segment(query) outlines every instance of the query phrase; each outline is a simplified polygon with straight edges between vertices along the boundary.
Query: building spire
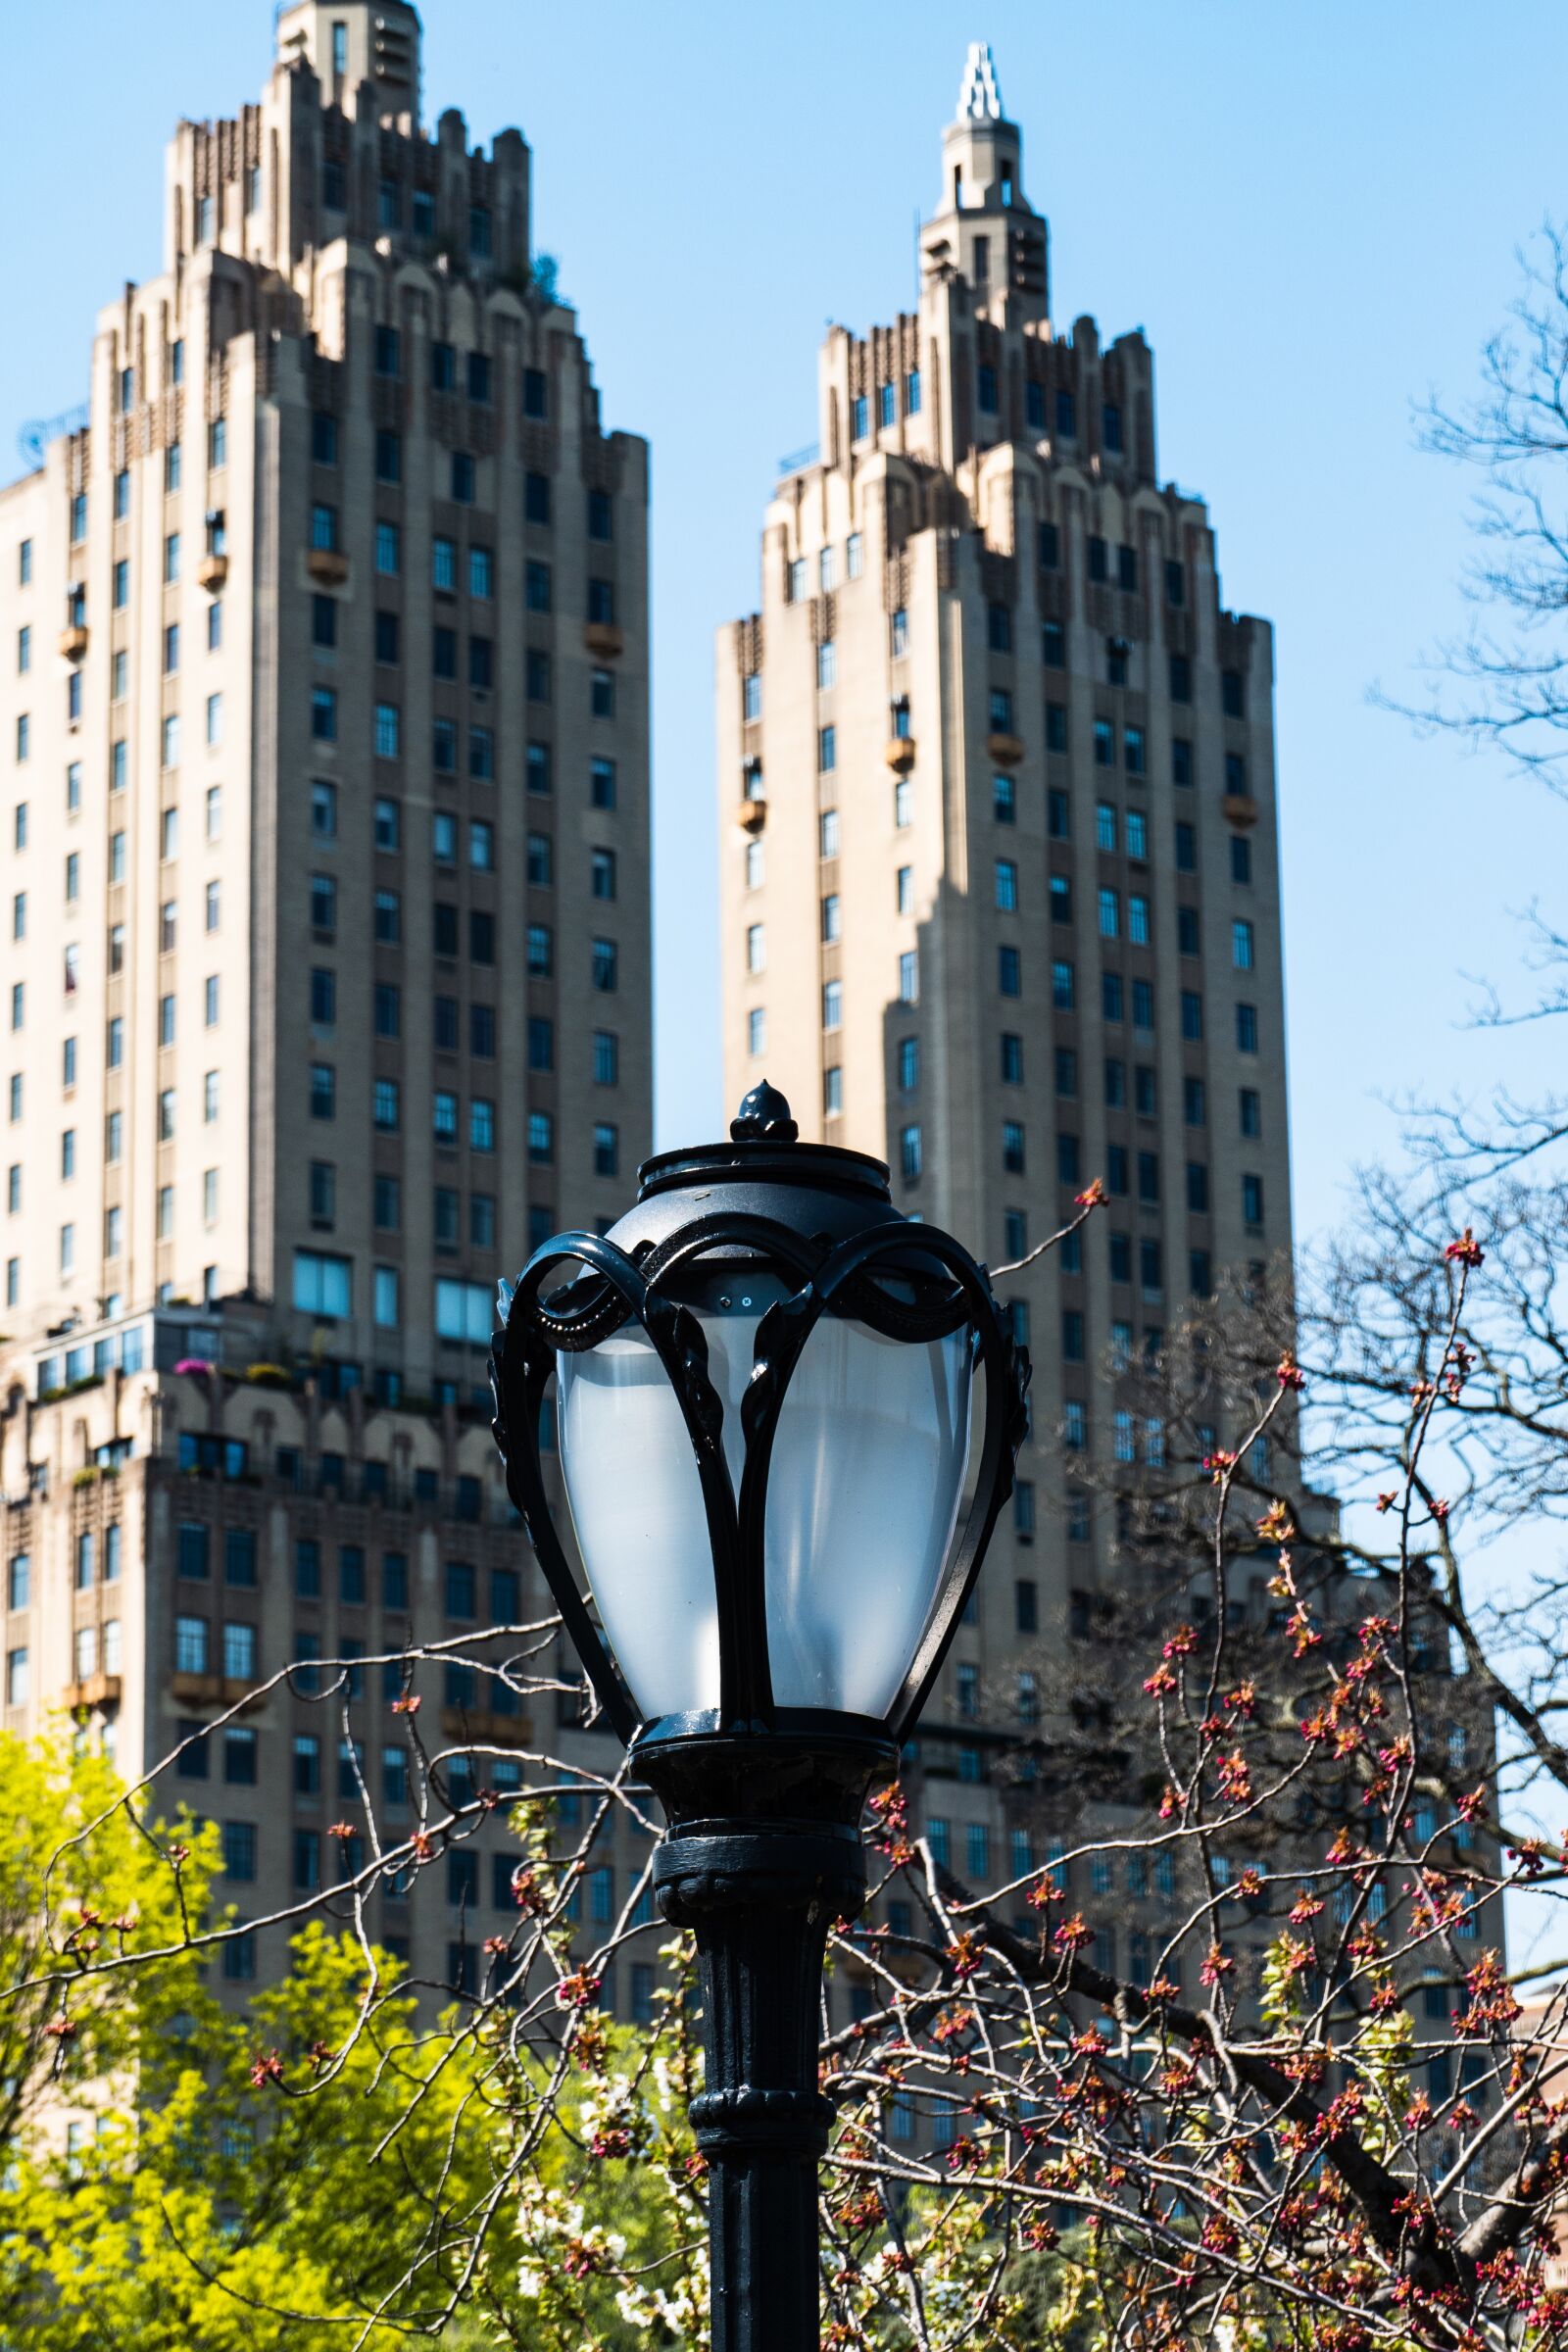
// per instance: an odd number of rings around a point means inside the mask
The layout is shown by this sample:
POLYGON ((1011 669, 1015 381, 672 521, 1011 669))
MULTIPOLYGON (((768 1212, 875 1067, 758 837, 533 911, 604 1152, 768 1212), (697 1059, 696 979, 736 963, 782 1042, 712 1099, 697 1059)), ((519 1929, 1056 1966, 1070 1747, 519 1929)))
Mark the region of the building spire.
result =
POLYGON ((961 122, 999 122, 1004 119, 999 83, 990 43, 972 42, 968 45, 959 93, 956 120, 961 122))
POLYGON ((990 315, 994 304, 1005 297, 1013 318, 1043 319, 1049 316, 1047 229, 1022 191, 1022 130, 1006 118, 994 58, 988 42, 968 44, 956 118, 943 130, 943 197, 937 211, 920 230, 922 282, 957 277, 967 281, 977 312, 990 315))

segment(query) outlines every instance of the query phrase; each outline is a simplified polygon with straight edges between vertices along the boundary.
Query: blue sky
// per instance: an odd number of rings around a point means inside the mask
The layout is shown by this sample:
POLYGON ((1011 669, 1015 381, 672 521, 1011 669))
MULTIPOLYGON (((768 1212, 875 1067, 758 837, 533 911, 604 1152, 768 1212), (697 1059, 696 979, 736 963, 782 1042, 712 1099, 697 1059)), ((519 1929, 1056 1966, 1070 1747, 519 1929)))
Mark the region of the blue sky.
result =
MULTIPOLYGON (((653 441, 660 1139, 688 1141, 718 1123, 711 629, 756 602, 757 531, 778 455, 813 437, 815 348, 829 318, 862 326, 911 300, 914 219, 936 196, 940 126, 952 111, 966 40, 992 41, 1009 113, 1025 129, 1025 187, 1051 220, 1056 316, 1094 313, 1107 335, 1142 322, 1155 351, 1162 469, 1211 502, 1228 603, 1276 622, 1297 1221, 1310 1235, 1340 1213, 1348 1165, 1396 1141, 1384 1096, 1529 1075, 1545 1039, 1465 1035, 1470 973, 1516 974, 1515 912, 1560 869, 1568 816, 1539 792, 1368 707, 1368 682, 1406 687, 1421 647, 1455 624, 1465 485, 1412 449, 1409 405, 1431 385, 1462 392, 1516 285, 1514 246, 1568 196, 1561 160, 1568 15, 1548 0, 1522 0, 1493 21, 1447 0, 1422 8, 1151 0, 1078 11, 993 0, 978 14, 917 0, 864 18, 808 0, 787 10, 601 0, 592 13, 500 0, 429 0, 426 17, 425 112, 460 104, 480 137, 515 122, 534 148, 537 233, 579 311, 611 421, 653 441)), ((259 0, 162 0, 156 11, 79 0, 71 10, 33 13, 8 52, 11 117, 0 158, 8 333, 0 344, 0 470, 22 422, 79 400, 96 309, 158 263, 163 140, 178 115, 228 112, 257 91, 270 52, 270 16, 259 0)))

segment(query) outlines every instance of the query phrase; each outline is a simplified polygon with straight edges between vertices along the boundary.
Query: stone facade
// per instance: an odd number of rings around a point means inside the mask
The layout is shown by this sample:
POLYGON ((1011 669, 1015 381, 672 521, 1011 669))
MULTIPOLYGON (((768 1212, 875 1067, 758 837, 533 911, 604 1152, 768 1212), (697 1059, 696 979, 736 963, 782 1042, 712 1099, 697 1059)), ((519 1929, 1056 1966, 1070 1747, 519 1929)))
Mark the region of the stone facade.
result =
POLYGON ((1161 1440, 1102 1370, 1157 1351, 1163 1331, 1223 1278, 1289 1261, 1291 1214, 1273 723, 1273 642, 1267 622, 1226 611, 1203 502, 1159 475, 1152 354, 1140 331, 1104 343, 1091 318, 1060 331, 1050 315, 1047 227, 1022 193, 1022 142, 981 54, 943 143, 943 202, 922 232, 919 310, 861 336, 835 326, 821 350, 818 447, 787 462, 762 524, 760 610, 719 633, 717 685, 726 1094, 733 1101, 763 1074, 789 1096, 805 1134, 886 1157, 900 1206, 951 1228, 995 1268, 1018 1259, 1074 1214, 1074 1197, 1099 1176, 1112 1196, 1073 1246, 1000 1283, 1032 1346, 1034 1425, 1011 1525, 1003 1525, 920 1744, 926 1816, 940 1819, 959 1871, 1023 1867, 1039 1812, 994 1785, 993 1759, 1137 1567, 1102 1489, 1161 1440))
MULTIPOLYGON (((90 422, 0 497, 0 757, 7 881, 0 916, 0 1037, 5 1043, 4 1485, 9 1507, 6 1725, 22 1729, 74 1700, 135 1772, 230 1694, 223 1625, 249 1626, 259 1674, 285 1663, 292 1635, 383 1647, 399 1627, 441 1624, 448 1592, 489 1612, 491 1574, 533 1579, 485 1429, 484 1365, 495 1285, 550 1230, 612 1217, 651 1140, 646 444, 605 427, 577 319, 531 259, 529 150, 515 129, 473 151, 459 113, 419 125, 419 20, 412 8, 352 1, 281 11, 277 62, 260 102, 231 122, 181 124, 169 150, 164 269, 102 314, 91 361, 90 422), (179 1620, 207 1618, 206 1664, 179 1663, 179 1620)), ((188 1793, 256 1827, 257 1871, 234 1890, 246 1911, 284 1899, 321 1804, 289 1777, 307 1707, 275 1694, 257 1715, 259 1779, 188 1793)))

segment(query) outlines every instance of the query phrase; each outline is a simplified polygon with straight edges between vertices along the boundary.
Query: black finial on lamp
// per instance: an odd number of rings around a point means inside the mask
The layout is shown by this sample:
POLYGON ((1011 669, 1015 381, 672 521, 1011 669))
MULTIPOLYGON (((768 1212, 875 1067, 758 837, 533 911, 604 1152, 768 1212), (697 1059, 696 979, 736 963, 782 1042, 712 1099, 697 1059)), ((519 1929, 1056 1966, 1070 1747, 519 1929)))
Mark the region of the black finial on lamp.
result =
POLYGON ((732 1141, 795 1142, 799 1140, 799 1128, 784 1095, 764 1080, 746 1095, 729 1126, 732 1141))

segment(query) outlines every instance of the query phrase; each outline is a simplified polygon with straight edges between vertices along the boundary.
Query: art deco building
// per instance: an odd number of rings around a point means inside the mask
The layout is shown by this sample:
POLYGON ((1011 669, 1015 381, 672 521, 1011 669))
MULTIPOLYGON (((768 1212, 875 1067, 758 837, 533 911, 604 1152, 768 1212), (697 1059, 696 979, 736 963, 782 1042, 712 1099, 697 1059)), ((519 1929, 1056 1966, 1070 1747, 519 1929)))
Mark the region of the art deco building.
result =
POLYGON ((1105 343, 1087 317, 1063 330, 1052 318, 1047 225, 1025 197, 1021 133, 1004 114, 989 51, 973 48, 943 147, 941 201, 922 230, 919 308, 862 335, 834 327, 819 358, 819 446, 786 461, 762 526, 760 611, 720 633, 718 672, 726 1097, 764 1075, 788 1094, 806 1134, 887 1157, 900 1206, 952 1228, 995 1267, 1018 1260, 1074 1213, 1074 1198, 1100 1176, 1110 1202, 1069 1247, 1001 1284, 1033 1349, 1035 1425, 1009 1528, 1000 1533, 921 1758, 958 1786, 924 1795, 962 1870, 996 1876, 1007 1823, 988 1758, 1032 1713, 1041 1659, 1063 1669, 1133 1567, 1097 1494, 1126 1465, 1159 1455, 1162 1431, 1104 1369, 1158 1353, 1163 1333, 1222 1279, 1284 1256, 1291 1243, 1270 627, 1225 609, 1206 508, 1158 469, 1152 355, 1139 330, 1105 343))
MULTIPOLYGON (((516 129, 474 149, 457 111, 421 126, 419 17, 397 0, 281 9, 276 62, 260 102, 229 122, 181 124, 169 150, 163 270, 102 313, 91 356, 90 420, 0 497, 0 767, 5 872, 0 937, 5 1555, 4 1723, 25 1729, 70 1702, 133 1774, 290 1658, 364 1653, 514 1617, 537 1600, 487 1433, 484 1365, 495 1279, 560 1224, 612 1216, 650 1141, 647 447, 605 426, 577 320, 530 251, 530 152, 516 129)), ((249 1916, 332 1869, 329 1824, 354 1817, 355 1773, 334 1711, 279 1691, 196 1756, 183 1794, 222 1825, 230 1895, 249 1916)), ((491 1857, 469 1848, 413 1956, 430 1974, 488 1932, 491 1857)), ((530 1734, 504 1691, 458 1668, 431 1687, 426 1714, 516 1746, 530 1734)), ((365 1673, 353 1736, 374 1794, 396 1806, 406 1774, 379 1671, 365 1673)), ((231 1964, 273 1969, 282 1944, 231 1964)))

